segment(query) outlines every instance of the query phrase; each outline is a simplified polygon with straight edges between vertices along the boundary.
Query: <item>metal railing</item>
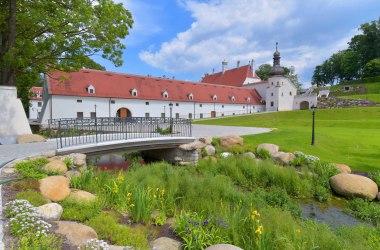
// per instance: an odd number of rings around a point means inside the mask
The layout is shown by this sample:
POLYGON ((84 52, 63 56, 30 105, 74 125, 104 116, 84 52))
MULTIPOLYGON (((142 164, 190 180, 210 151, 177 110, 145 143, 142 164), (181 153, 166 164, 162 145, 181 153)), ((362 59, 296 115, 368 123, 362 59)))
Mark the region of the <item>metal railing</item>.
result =
POLYGON ((191 137, 192 133, 191 128, 191 119, 171 118, 166 118, 152 117, 148 118, 142 117, 132 117, 122 118, 114 117, 110 118, 98 117, 99 118, 67 119, 52 119, 48 121, 48 133, 50 138, 57 138, 57 147, 60 148, 84 144, 96 143, 109 141, 135 139, 146 138, 179 136, 184 137, 191 137))

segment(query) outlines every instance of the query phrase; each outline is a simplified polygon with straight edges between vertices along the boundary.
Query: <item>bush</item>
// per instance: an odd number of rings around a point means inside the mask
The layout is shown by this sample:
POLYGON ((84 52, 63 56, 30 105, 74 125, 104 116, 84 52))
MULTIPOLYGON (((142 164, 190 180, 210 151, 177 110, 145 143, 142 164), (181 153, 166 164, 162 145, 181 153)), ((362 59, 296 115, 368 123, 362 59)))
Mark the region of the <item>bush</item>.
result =
POLYGON ((41 179, 47 176, 47 174, 41 167, 47 163, 49 161, 45 158, 37 158, 37 159, 25 161, 20 162, 16 163, 15 168, 20 174, 22 178, 28 178, 41 179))
POLYGON ((380 204, 379 204, 375 202, 370 202, 362 199, 356 198, 351 201, 348 208, 345 210, 349 213, 362 220, 373 223, 374 224, 379 226, 380 224, 380 204))
POLYGON ((261 148, 257 150, 257 154, 260 159, 269 159, 271 156, 269 151, 265 149, 261 148))
POLYGON ((11 246, 11 250, 29 250, 33 249, 44 250, 61 250, 63 241, 62 238, 55 236, 57 235, 51 234, 46 234, 48 235, 43 235, 40 237, 36 237, 32 235, 25 235, 20 237, 16 246, 12 243, 11 246))
POLYGON ((90 219, 99 214, 103 207, 102 202, 101 200, 97 199, 96 201, 88 202, 84 202, 78 203, 73 200, 67 199, 59 203, 61 204, 63 208, 63 212, 61 218, 64 220, 69 220, 83 222, 90 219))
POLYGON ((48 203, 48 201, 40 192, 32 190, 28 190, 26 191, 22 191, 18 193, 15 195, 15 199, 23 199, 29 201, 31 205, 37 207, 48 203))
POLYGON ((93 228, 97 233, 99 238, 102 239, 109 240, 112 244, 117 245, 132 246, 138 249, 148 249, 148 243, 146 237, 142 233, 134 231, 134 230, 126 226, 118 224, 118 219, 114 216, 108 213, 103 212, 86 222, 85 224, 93 228))
POLYGON ((63 159, 63 161, 67 167, 68 169, 69 170, 70 170, 74 167, 73 158, 69 157, 67 157, 63 159))

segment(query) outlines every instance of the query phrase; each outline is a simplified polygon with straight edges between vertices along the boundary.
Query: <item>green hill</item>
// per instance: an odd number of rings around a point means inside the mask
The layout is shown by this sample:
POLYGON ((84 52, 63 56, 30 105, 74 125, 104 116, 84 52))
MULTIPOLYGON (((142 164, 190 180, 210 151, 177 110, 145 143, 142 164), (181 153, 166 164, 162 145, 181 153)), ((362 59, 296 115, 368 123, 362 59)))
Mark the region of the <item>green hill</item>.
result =
POLYGON ((346 82, 330 87, 330 96, 365 100, 370 100, 376 102, 380 102, 380 81, 379 77, 375 77, 371 78, 367 78, 360 80, 346 82))
POLYGON ((365 108, 329 109, 316 111, 316 146, 311 146, 311 126, 312 112, 307 110, 256 114, 252 115, 201 121, 194 123, 201 124, 206 124, 238 126, 278 128, 274 132, 258 135, 252 135, 244 136, 245 142, 252 145, 254 147, 261 143, 265 142, 278 144, 283 151, 300 151, 317 156, 324 160, 331 162, 344 163, 350 166, 353 170, 358 171, 372 172, 376 170, 380 170, 380 107, 365 108))

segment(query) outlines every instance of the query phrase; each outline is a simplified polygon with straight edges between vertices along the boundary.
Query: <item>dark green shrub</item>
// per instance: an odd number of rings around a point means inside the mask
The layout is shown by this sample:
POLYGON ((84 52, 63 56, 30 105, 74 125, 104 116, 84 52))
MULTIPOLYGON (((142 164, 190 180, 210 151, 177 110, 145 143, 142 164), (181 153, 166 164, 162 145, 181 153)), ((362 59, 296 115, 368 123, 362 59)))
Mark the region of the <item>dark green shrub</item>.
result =
POLYGON ((380 224, 380 204, 379 204, 375 202, 370 202, 362 199, 356 198, 351 201, 348 208, 345 210, 350 213, 356 217, 365 221, 373 223, 379 226, 380 224))
POLYGON ((17 199, 24 199, 29 201, 31 205, 37 207, 48 203, 48 201, 45 197, 44 198, 40 192, 33 190, 28 190, 26 191, 22 191, 16 194, 14 198, 17 199))
POLYGON ((302 211, 299 205, 292 200, 287 193, 286 190, 277 187, 273 187, 268 190, 269 191, 265 193, 265 199, 268 205, 272 206, 273 207, 278 207, 291 212, 293 216, 300 216, 302 211))
POLYGON ((320 202, 325 202, 331 197, 331 193, 330 189, 325 187, 326 186, 319 185, 315 185, 313 191, 313 197, 316 199, 320 202))

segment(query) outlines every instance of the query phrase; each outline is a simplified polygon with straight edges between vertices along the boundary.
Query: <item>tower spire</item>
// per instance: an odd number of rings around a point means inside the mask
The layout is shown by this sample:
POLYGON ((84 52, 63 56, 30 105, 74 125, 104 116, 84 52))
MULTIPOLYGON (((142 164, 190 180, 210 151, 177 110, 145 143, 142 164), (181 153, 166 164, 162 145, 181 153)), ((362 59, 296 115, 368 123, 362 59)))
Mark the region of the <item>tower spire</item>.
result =
POLYGON ((278 50, 278 42, 276 42, 276 50, 273 55, 273 66, 271 70, 271 75, 284 75, 284 71, 283 67, 280 66, 280 52, 278 50))

